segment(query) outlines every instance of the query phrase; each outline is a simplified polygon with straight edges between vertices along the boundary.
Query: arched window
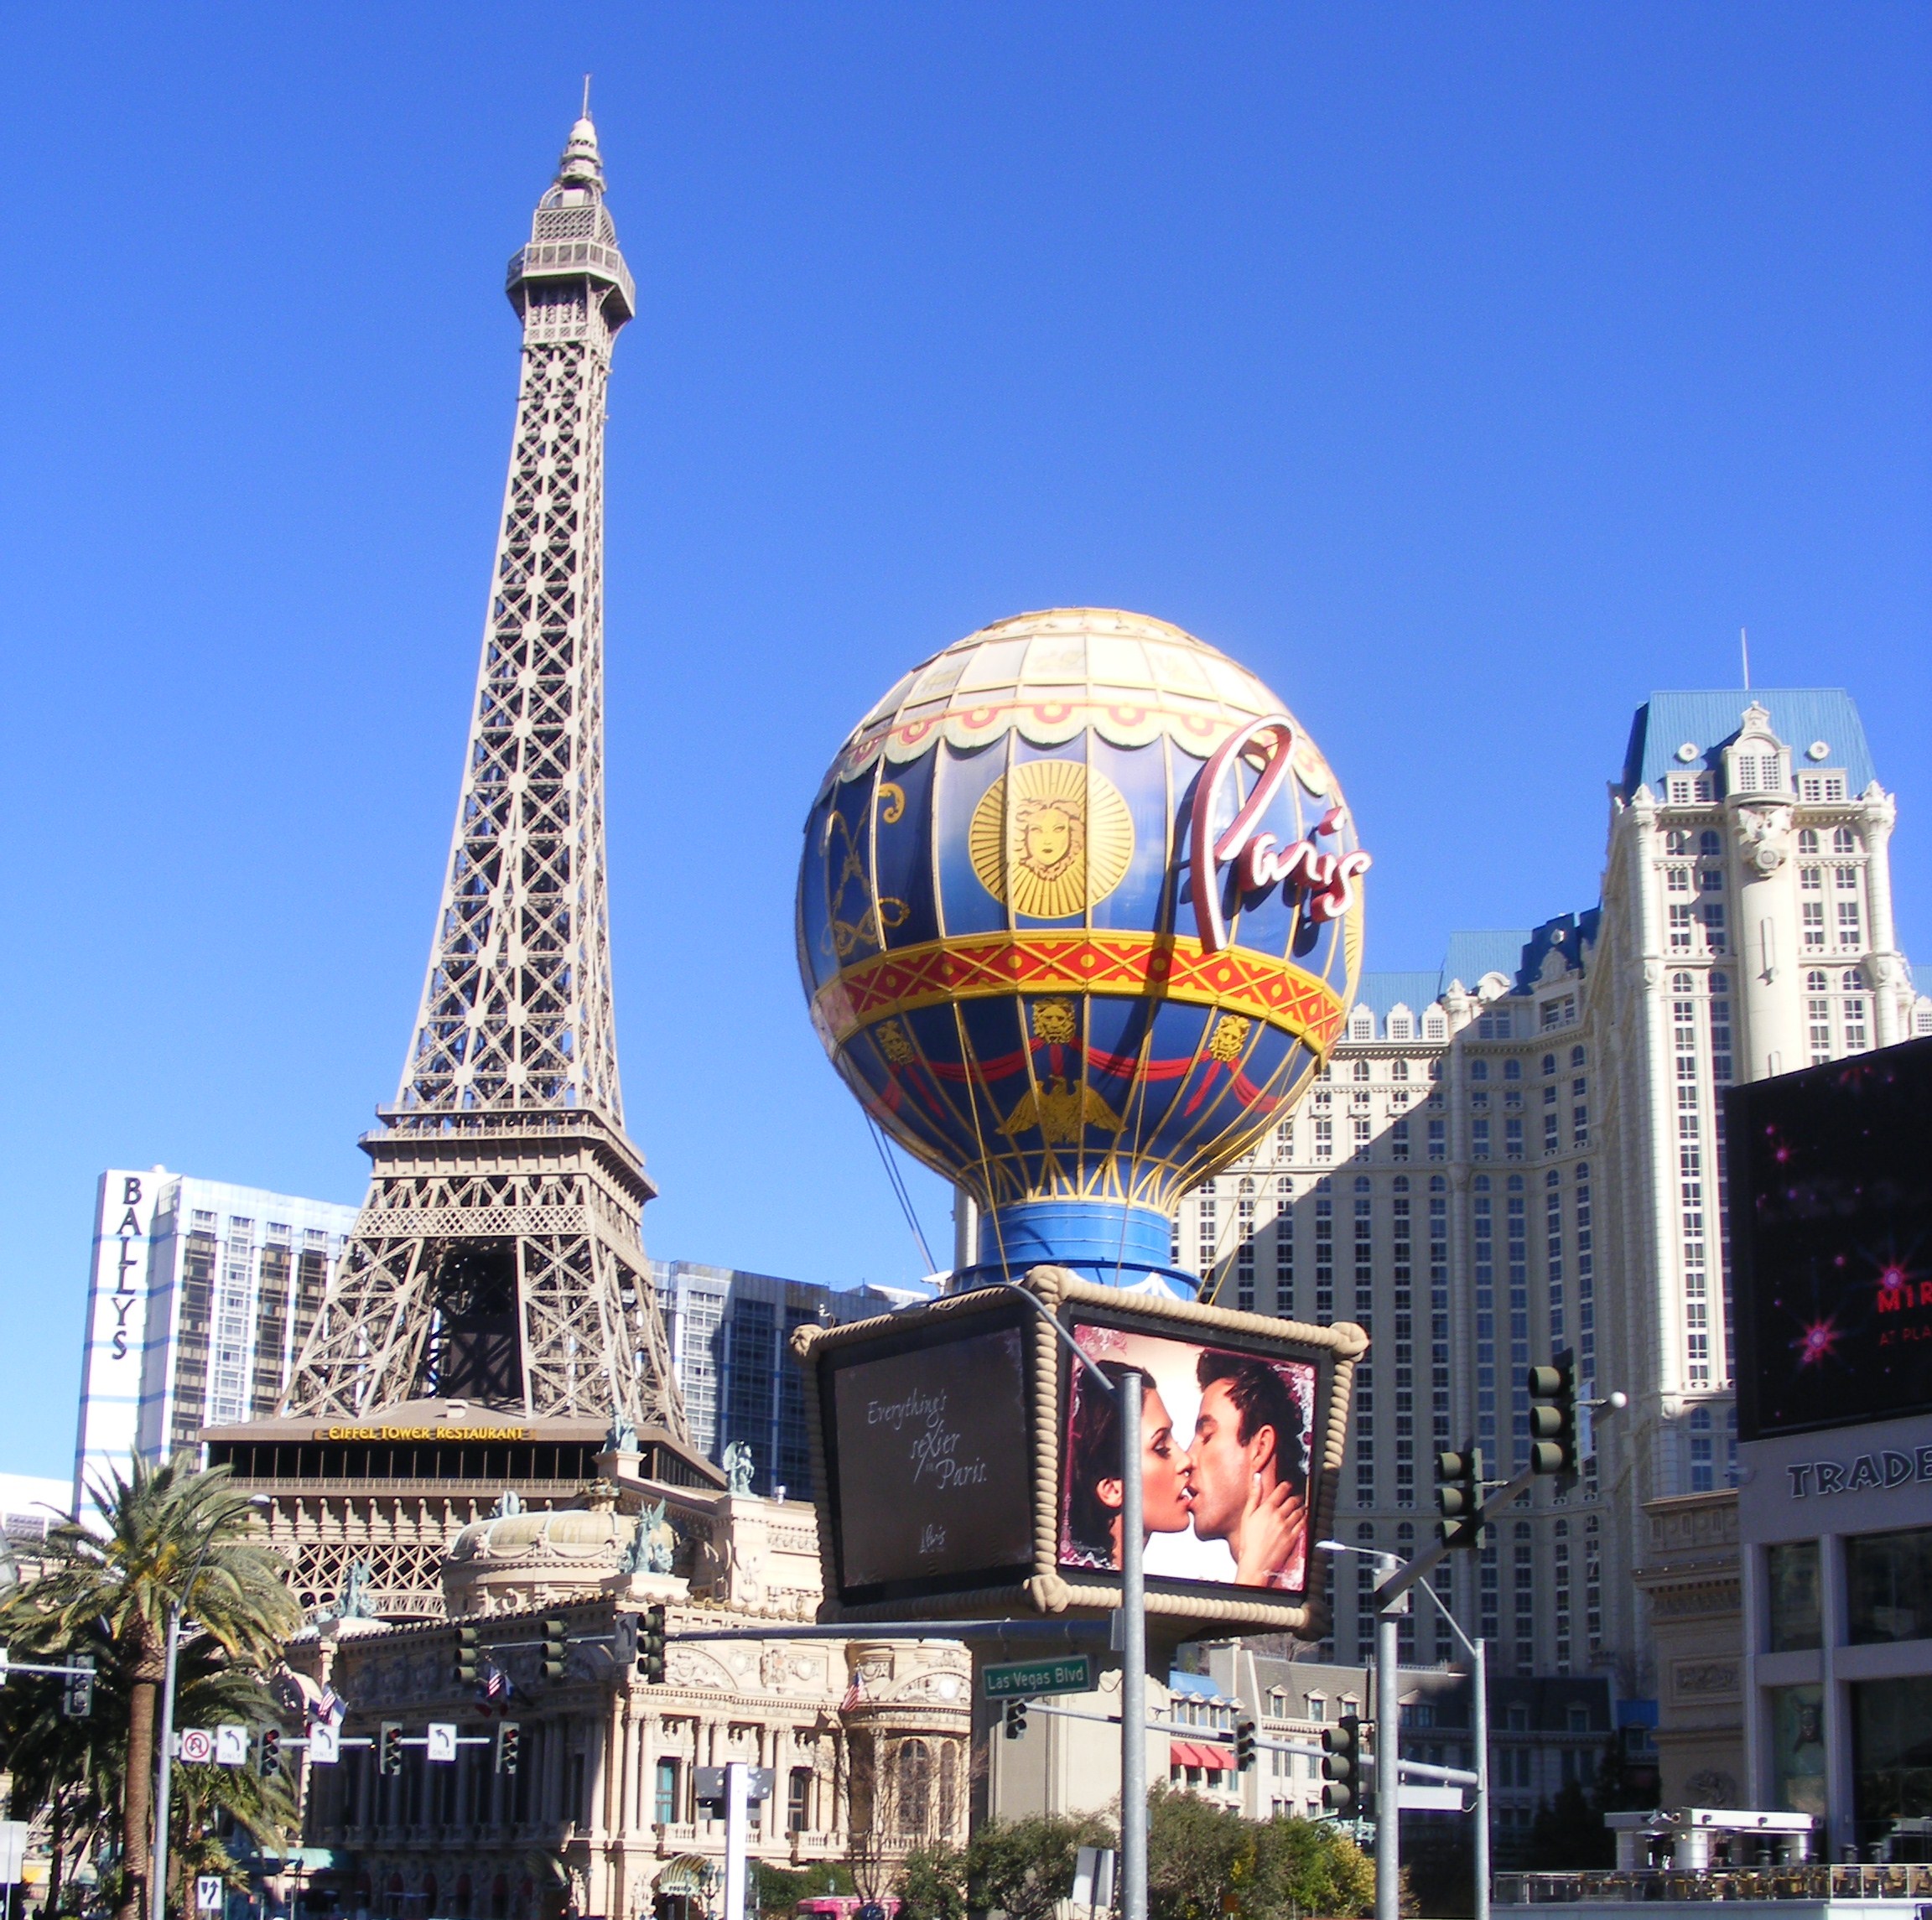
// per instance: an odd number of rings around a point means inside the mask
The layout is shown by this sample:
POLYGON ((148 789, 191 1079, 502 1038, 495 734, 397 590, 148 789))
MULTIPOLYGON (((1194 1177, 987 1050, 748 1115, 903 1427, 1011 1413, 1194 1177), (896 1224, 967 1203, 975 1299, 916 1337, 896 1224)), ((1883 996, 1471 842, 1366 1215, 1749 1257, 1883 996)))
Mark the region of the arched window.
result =
POLYGON ((1522 1067, 1520 1061, 1514 1058, 1505 1061, 1504 1077, 1506 1082, 1519 1082, 1522 1077, 1522 1067))
POLYGON ((901 1834, 911 1836, 923 1835, 930 1828, 932 1808, 932 1768, 930 1751, 924 1740, 901 1741, 896 1752, 896 1825, 901 1834))
POLYGON ((1447 1182, 1444 1175, 1439 1175, 1431 1176, 1429 1191, 1433 1194, 1446 1193, 1447 1182))
POLYGON ((1814 970, 1808 973, 1806 978, 1806 989, 1807 993, 1821 994, 1830 990, 1829 977, 1821 970, 1814 970))
POLYGON ((1841 989, 1847 993, 1862 993, 1864 986, 1862 977, 1857 968, 1845 970, 1841 976, 1841 989))
POLYGON ((1519 1175, 1512 1175, 1508 1176, 1508 1191, 1519 1194, 1524 1191, 1524 1182, 1523 1176, 1519 1175))
POLYGON ((1853 854, 1858 851, 1858 843, 1856 836, 1849 828, 1841 827, 1835 830, 1833 836, 1833 852, 1838 854, 1853 854))
POLYGON ((1674 994, 1682 995, 1689 994, 1695 990, 1696 983, 1693 976, 1686 973, 1677 973, 1672 976, 1671 989, 1674 994))
POLYGON ((1699 1406, 1692 1411, 1690 1424, 1693 1432, 1710 1432, 1712 1425, 1711 1413, 1707 1407, 1699 1406))
POLYGON ((1367 1175, 1357 1175, 1353 1184, 1353 1191, 1358 1194, 1369 1193, 1372 1189, 1372 1182, 1367 1175))
POLYGON ((1472 1082, 1486 1082, 1489 1077, 1488 1061, 1478 1058, 1470 1061, 1469 1074, 1472 1082))
POLYGON ((1570 1062, 1571 1068, 1579 1068, 1584 1066, 1586 1059, 1586 1049, 1579 1045, 1571 1050, 1570 1062))
POLYGON ((1372 1544, 1375 1537, 1375 1531, 1373 1523, 1363 1522, 1357 1524, 1357 1543, 1372 1544))
POLYGON ((1531 1539, 1532 1529, 1530 1523, 1525 1521, 1519 1521, 1514 1525, 1514 1536, 1516 1540, 1521 1541, 1531 1539))
POLYGON ((1239 1195, 1253 1195, 1256 1190, 1255 1181, 1250 1177, 1244 1177, 1239 1181, 1237 1191, 1239 1195))
POLYGON ((1581 1163, 1575 1168, 1575 1176, 1578 1181, 1587 1181, 1590 1176, 1590 1168, 1587 1163, 1581 1163))
POLYGON ((1293 1181, 1290 1176, 1284 1175, 1278 1178, 1276 1186, 1277 1194, 1285 1198, 1292 1196, 1293 1190, 1293 1181))
POLYGON ((1799 849, 1800 855, 1815 855, 1820 852, 1820 836, 1815 829, 1807 828, 1800 830, 1799 836, 1799 849))
POLYGON ((1353 1062, 1353 1080, 1359 1082, 1368 1082, 1372 1077, 1371 1064, 1366 1058, 1353 1062))
POLYGON ((940 1755, 939 1831, 945 1835, 951 1835, 958 1824, 958 1759, 957 1741, 947 1741, 941 1743, 940 1755))
POLYGON ((1399 1175, 1394 1177, 1393 1183, 1393 1191, 1399 1194, 1407 1194, 1410 1191, 1410 1183, 1408 1176, 1405 1175, 1399 1175))
POLYGON ((1692 835, 1688 830, 1680 828, 1670 831, 1666 837, 1666 852, 1675 856, 1685 856, 1690 853, 1692 846, 1692 835))
POLYGON ((1700 834, 1699 843, 1701 855, 1706 858, 1716 857, 1722 852, 1722 841, 1719 833, 1712 830, 1705 830, 1700 834))
POLYGON ((1398 1059, 1392 1063, 1391 1078, 1398 1083, 1407 1082, 1410 1077, 1410 1062, 1405 1059, 1398 1059))
POLYGON ((1566 1518, 1558 1518, 1555 1523, 1554 1532, 1557 1539, 1566 1539, 1569 1534, 1569 1523, 1566 1518))
POLYGON ((1556 1070, 1555 1056, 1552 1054, 1546 1054, 1541 1057, 1540 1072, 1545 1076, 1553 1076, 1556 1070))

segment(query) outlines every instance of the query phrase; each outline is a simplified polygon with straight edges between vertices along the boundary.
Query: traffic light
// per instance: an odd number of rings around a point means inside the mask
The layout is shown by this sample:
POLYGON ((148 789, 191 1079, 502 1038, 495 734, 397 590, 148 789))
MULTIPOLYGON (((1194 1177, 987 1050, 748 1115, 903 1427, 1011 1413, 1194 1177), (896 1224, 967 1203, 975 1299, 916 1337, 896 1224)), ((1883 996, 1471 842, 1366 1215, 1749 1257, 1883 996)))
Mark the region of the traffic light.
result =
POLYGON ((646 1607, 641 1616, 638 1645, 637 1669, 642 1679, 649 1684, 662 1684, 666 1679, 667 1610, 663 1604, 653 1603, 646 1607))
POLYGON ((1483 1457, 1480 1450, 1472 1445, 1461 1451, 1441 1451, 1436 1456, 1436 1501, 1441 1517, 1437 1528, 1444 1544, 1452 1549, 1477 1548, 1482 1544, 1483 1457))
POLYGON ((260 1777, 265 1781, 271 1780, 279 1776, 282 1767, 281 1743, 283 1736, 280 1728, 271 1726, 263 1729, 260 1734, 257 1752, 257 1767, 260 1777))
POLYGON ((568 1665, 568 1646, 566 1622, 561 1617, 551 1616, 543 1622, 543 1649, 541 1671, 544 1679, 557 1680, 565 1677, 568 1665))
POLYGON ((1238 1772, 1245 1772, 1253 1768, 1257 1758, 1257 1725, 1252 1719, 1243 1717, 1237 1720, 1235 1732, 1235 1751, 1238 1772))
POLYGON ((1027 1723, 1027 1703, 1024 1700, 1015 1699, 1007 1702, 1005 1710, 1005 1737, 1010 1740, 1018 1740, 1026 1734, 1027 1723))
POLYGON ((1322 1764, 1323 1806, 1328 1810, 1345 1816, 1357 1812, 1360 1803, 1362 1756, 1359 1717, 1350 1713, 1322 1731, 1322 1741, 1324 1754, 1322 1764))
POLYGON ((1532 1404, 1530 1414, 1530 1466, 1535 1474, 1575 1476, 1579 1465, 1576 1416, 1576 1375, 1573 1352, 1566 1349, 1555 1356, 1550 1365, 1529 1368, 1526 1384, 1532 1404))
POLYGON ((378 1771, 382 1775, 399 1775, 402 1769, 402 1729, 401 1724, 394 1721, 384 1721, 380 1724, 378 1747, 378 1771))
POLYGON ((95 1658, 91 1655, 70 1655, 68 1664, 86 1670, 69 1674, 66 1679, 63 1707, 64 1716, 70 1719, 84 1719, 91 1716, 93 1701, 95 1658))
POLYGON ((479 1681, 480 1650, 480 1629, 473 1625, 458 1625, 455 1629, 453 1674, 455 1684, 465 1687, 475 1686, 479 1681))
POLYGON ((518 1772, 520 1752, 520 1725, 517 1722, 504 1721, 496 1729, 495 1751, 495 1770, 498 1774, 514 1775, 518 1772))

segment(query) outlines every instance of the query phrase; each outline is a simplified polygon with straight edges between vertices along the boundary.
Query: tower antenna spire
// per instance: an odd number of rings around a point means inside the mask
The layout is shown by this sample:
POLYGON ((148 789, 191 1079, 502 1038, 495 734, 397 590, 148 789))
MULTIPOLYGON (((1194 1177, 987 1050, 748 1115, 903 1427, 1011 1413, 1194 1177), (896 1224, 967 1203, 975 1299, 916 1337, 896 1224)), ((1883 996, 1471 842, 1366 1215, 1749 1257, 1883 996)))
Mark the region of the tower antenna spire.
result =
POLYGON ((587 120, 589 117, 589 96, 591 75, 587 72, 584 78, 582 107, 580 117, 587 120))
POLYGON ((1748 693, 1751 689, 1751 677, 1748 636, 1748 630, 1741 625, 1740 631, 1740 640, 1744 690, 1748 693))

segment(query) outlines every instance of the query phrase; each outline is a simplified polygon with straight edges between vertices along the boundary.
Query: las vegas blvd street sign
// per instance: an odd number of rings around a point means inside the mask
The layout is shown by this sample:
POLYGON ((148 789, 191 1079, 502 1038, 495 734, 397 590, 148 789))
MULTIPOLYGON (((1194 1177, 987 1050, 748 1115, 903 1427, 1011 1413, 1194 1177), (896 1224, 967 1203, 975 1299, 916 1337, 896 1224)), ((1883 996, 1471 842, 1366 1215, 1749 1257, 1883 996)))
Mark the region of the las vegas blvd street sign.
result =
POLYGON ((983 1692, 989 1699, 1023 1698, 1042 1694, 1091 1691, 1094 1684, 1091 1659, 1085 1655, 1070 1658, 1001 1664, 988 1664, 983 1670, 983 1692))

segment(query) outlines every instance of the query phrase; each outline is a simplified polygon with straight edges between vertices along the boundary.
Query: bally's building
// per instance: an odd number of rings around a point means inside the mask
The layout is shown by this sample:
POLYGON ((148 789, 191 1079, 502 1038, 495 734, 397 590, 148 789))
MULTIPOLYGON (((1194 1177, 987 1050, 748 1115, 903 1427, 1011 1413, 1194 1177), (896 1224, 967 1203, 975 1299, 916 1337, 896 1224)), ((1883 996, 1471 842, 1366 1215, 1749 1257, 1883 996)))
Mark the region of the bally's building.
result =
MULTIPOLYGON (((1888 859, 1894 803, 1877 779, 1856 705, 1841 690, 1656 693, 1638 710, 1612 797, 1598 903, 1530 928, 1453 934, 1436 969, 1366 974, 1343 1039, 1310 1096, 1259 1149, 1183 1201, 1173 1251, 1220 1303, 1322 1322, 1353 1318, 1375 1337, 1358 1385, 1340 1525, 1344 1539, 1406 1554, 1434 1539, 1434 1454, 1475 1440, 1494 1478, 1528 1464, 1524 1368, 1569 1347, 1586 1382, 1630 1394, 1628 1412, 1597 1424, 1595 1461, 1567 1497, 1540 1486, 1476 1554, 1449 1556, 1436 1587, 1503 1676, 1603 1674, 1629 1720, 1643 1720, 1659 1685, 1649 1623, 1631 1577, 1643 1554, 1646 1504, 1736 1484, 1737 1437, 1727 1258, 1722 1089, 1932 1031, 1932 1000, 1916 995, 1894 937, 1888 859)), ((1371 1657, 1370 1561, 1352 1559, 1338 1571, 1332 1658, 1371 1657)), ((1436 1610, 1420 1606, 1401 1624, 1404 1662, 1448 1660, 1456 1649, 1436 1610)))

